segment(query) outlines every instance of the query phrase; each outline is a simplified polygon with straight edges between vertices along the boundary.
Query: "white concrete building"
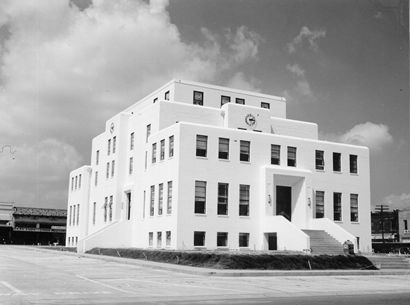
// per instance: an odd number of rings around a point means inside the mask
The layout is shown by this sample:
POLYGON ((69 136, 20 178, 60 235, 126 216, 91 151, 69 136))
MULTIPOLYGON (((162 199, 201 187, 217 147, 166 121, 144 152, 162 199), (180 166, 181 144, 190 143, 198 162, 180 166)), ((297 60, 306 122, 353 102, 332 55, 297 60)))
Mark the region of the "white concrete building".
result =
POLYGON ((66 245, 85 251, 94 247, 119 247, 195 249, 305 250, 313 248, 310 230, 327 231, 340 245, 348 239, 355 244, 355 250, 371 251, 369 153, 368 148, 318 140, 318 124, 287 119, 285 98, 187 81, 173 80, 107 121, 103 132, 92 140, 91 164, 70 172, 66 245))

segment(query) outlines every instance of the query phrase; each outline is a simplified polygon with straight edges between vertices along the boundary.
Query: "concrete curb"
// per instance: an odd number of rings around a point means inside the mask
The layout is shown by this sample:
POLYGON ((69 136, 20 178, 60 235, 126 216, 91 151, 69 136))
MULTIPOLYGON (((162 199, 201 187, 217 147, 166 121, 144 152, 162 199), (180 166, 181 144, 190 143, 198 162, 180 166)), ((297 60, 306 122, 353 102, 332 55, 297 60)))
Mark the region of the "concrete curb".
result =
POLYGON ((251 270, 215 269, 189 266, 149 261, 144 261, 144 260, 110 256, 90 254, 77 253, 65 251, 59 251, 26 246, 26 248, 37 251, 49 253, 53 251, 66 255, 76 256, 80 258, 84 257, 94 259, 99 259, 105 261, 150 268, 158 270, 163 270, 176 272, 195 275, 206 276, 235 277, 247 277, 270 276, 350 276, 354 275, 361 276, 365 275, 368 276, 374 275, 378 276, 383 275, 410 275, 410 270, 393 269, 377 270, 251 270))

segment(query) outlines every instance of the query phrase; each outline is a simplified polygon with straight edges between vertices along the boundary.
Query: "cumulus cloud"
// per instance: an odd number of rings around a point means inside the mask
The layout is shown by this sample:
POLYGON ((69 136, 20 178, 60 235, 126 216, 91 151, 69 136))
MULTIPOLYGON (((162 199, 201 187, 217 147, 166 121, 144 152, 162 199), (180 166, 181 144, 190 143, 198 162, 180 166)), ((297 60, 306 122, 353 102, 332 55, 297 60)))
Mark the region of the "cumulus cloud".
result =
POLYGON ((317 100, 313 92, 305 74, 305 70, 300 67, 297 63, 292 64, 287 64, 286 68, 292 75, 295 80, 295 82, 291 88, 283 91, 282 94, 289 102, 297 103, 304 102, 311 102, 317 100))
MULTIPOLYGON (((36 153, 38 143, 47 138, 60 139, 84 155, 89 153, 91 137, 102 131, 106 119, 128 106, 139 98, 173 78, 189 79, 198 81, 227 82, 222 76, 250 61, 257 60, 258 48, 262 40, 258 34, 243 26, 236 29, 228 29, 222 33, 213 33, 203 28, 201 43, 190 43, 183 40, 178 29, 171 21, 167 11, 168 1, 160 0, 150 1, 96 0, 90 5, 79 9, 73 2, 49 0, 35 1, 19 1, 5 0, 0 3, 0 27, 9 33, 0 43, 0 107, 8 111, 0 111, 0 140, 17 146, 26 145, 25 150, 31 149, 36 153)), ((62 175, 65 179, 68 174, 68 169, 54 173, 47 172, 40 168, 38 176, 62 175)), ((61 197, 59 204, 63 207, 65 199, 61 197)), ((66 185, 60 184, 57 189, 65 189, 66 185)), ((8 184, 8 188, 20 186, 8 184)), ((29 180, 29 174, 24 179, 29 180)))
POLYGON ((305 72, 298 64, 291 64, 293 65, 288 64, 286 67, 287 70, 299 77, 300 77, 304 76, 305 72))
POLYGON ((289 43, 288 44, 288 52, 291 54, 297 51, 297 49, 303 42, 307 42, 310 49, 315 52, 319 50, 318 43, 317 45, 317 40, 326 36, 326 31, 322 29, 320 30, 315 30, 311 31, 307 26, 303 26, 300 31, 298 35, 289 43))
POLYGON ((258 87, 258 83, 259 83, 257 79, 253 78, 246 77, 243 72, 238 72, 234 74, 234 75, 226 84, 227 87, 235 88, 243 90, 253 91, 255 92, 259 92, 260 90, 258 87))
POLYGON ((404 193, 403 193, 399 195, 395 194, 391 194, 387 196, 383 199, 383 204, 389 205, 390 209, 390 210, 397 209, 410 209, 410 194, 404 193))

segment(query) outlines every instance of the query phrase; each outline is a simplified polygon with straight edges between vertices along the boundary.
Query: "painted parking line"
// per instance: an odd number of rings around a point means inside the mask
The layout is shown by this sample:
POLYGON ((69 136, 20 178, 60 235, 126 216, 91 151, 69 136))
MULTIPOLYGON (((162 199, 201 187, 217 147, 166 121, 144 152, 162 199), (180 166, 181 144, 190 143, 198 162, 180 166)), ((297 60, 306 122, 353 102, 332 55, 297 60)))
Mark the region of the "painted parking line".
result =
POLYGON ((0 281, 0 283, 12 291, 16 294, 24 294, 23 292, 12 285, 5 281, 0 281))
POLYGON ((132 291, 123 290, 123 289, 103 283, 99 281, 93 280, 80 275, 76 275, 77 277, 89 282, 103 286, 111 289, 119 291, 125 293, 134 294, 134 292, 132 291))

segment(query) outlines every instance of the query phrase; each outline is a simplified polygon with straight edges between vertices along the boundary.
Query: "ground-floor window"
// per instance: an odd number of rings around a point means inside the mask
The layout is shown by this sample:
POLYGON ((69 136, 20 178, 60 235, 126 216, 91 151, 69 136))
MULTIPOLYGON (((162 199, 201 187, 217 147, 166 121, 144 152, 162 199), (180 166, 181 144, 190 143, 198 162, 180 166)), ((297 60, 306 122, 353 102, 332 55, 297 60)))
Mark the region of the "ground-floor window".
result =
POLYGON ((228 233, 226 232, 217 232, 217 247, 227 247, 228 233))
POLYGON ((148 236, 149 238, 149 246, 152 247, 153 245, 153 232, 149 232, 148 236))
POLYGON ((249 247, 249 233, 239 233, 239 247, 249 247))
POLYGON ((195 231, 194 234, 194 246, 205 246, 205 232, 203 231, 195 231))
POLYGON ((166 246, 170 246, 171 244, 171 231, 166 231, 166 246))
POLYGON ((157 232, 157 248, 161 248, 162 246, 162 232, 157 232))

